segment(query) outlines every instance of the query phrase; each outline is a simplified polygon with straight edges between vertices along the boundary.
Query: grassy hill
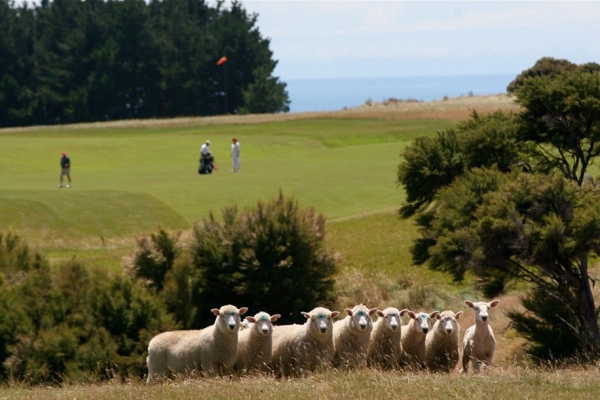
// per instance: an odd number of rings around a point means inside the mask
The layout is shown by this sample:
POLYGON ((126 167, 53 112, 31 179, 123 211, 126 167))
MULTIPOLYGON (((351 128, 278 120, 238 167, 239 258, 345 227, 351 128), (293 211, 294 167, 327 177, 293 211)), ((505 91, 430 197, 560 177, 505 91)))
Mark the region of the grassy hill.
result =
MULTIPOLYGON (((397 212, 405 196, 395 180, 402 149, 419 135, 432 135, 467 118, 474 109, 481 113, 517 109, 511 98, 501 95, 440 100, 433 102, 392 102, 333 112, 131 121, 49 127, 0 129, 0 230, 12 229, 49 256, 52 261, 75 256, 86 260, 86 265, 120 268, 122 256, 130 251, 135 235, 155 231, 159 226, 170 230, 184 229, 212 212, 219 217, 222 207, 235 204, 242 208, 273 197, 280 191, 297 199, 301 207, 312 207, 327 217, 327 244, 339 253, 341 270, 338 280, 338 306, 343 307, 359 302, 378 307, 405 305, 429 310, 450 308, 465 311, 462 300, 477 297, 470 280, 461 284, 451 283, 446 276, 412 265, 408 250, 417 232, 412 221, 399 219, 397 212), (210 138, 219 170, 209 176, 197 175, 199 145, 210 138), (57 189, 60 151, 67 150, 72 160, 73 189, 57 189), (239 174, 230 173, 229 148, 233 136, 241 142, 242 168, 239 174)), ((558 376, 558 387, 548 383, 555 372, 534 373, 514 369, 494 375, 488 388, 503 393, 520 381, 531 398, 539 398, 543 388, 567 396, 599 393, 588 389, 598 373, 566 374, 558 376), (580 385, 580 393, 570 385, 580 385)), ((192 392, 204 384, 185 386, 153 392, 143 389, 143 382, 133 382, 133 387, 77 387, 46 396, 89 398, 103 397, 193 398, 192 392)), ((504 311, 518 306, 518 289, 503 298, 491 321, 499 342, 496 361, 504 368, 510 368, 521 353, 523 340, 510 331, 504 311)), ((365 397, 367 392, 357 392, 356 381, 371 385, 370 397, 375 386, 404 385, 406 378, 365 373, 310 378, 315 382, 309 386, 324 389, 321 381, 344 387, 342 391, 327 391, 326 397, 342 397, 343 392, 365 397)), ((480 380, 473 376, 460 391, 457 375, 449 379, 425 375, 408 376, 420 387, 455 385, 452 397, 477 393, 480 380)), ((266 380, 269 390, 285 389, 290 398, 304 398, 306 385, 298 381, 287 383, 266 380)), ((220 381, 209 384, 212 395, 236 396, 244 385, 257 383, 253 379, 238 381, 231 392, 220 381)), ((467 310, 460 323, 463 330, 472 323, 472 313, 467 310)), ((31 394, 17 389, 8 396, 20 398, 31 394)), ((441 398, 443 393, 427 391, 426 397, 441 398)), ((46 398, 39 391, 35 398, 46 398)))
MULTIPOLYGON (((101 236, 109 241, 153 229, 158 225, 171 229, 183 228, 213 212, 218 214, 224 206, 234 204, 243 207, 256 204, 257 200, 274 197, 280 190, 297 199, 302 207, 312 206, 331 221, 392 210, 402 204, 403 192, 396 184, 396 170, 403 147, 419 135, 429 135, 452 126, 478 105, 477 98, 462 98, 435 103, 400 103, 326 113, 287 114, 262 116, 238 116, 149 121, 126 121, 102 124, 86 124, 57 127, 0 129, 0 145, 3 150, 0 166, 0 203, 7 211, 0 218, 0 227, 16 230, 45 249, 54 250, 91 243, 101 236), (219 170, 210 176, 197 175, 199 145, 210 138, 219 170), (57 189, 60 153, 65 149, 72 159, 73 189, 57 189), (242 152, 242 171, 238 174, 230 174, 229 145, 233 135, 240 140, 242 152)), ((511 98, 498 96, 479 99, 484 111, 502 107, 513 107, 511 98)))

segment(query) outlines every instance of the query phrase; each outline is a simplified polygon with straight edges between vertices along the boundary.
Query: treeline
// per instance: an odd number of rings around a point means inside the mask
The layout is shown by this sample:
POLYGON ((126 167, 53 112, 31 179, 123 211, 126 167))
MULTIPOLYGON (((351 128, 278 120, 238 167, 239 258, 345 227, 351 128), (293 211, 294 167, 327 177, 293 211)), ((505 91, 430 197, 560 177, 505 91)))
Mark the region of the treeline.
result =
POLYGON ((289 111, 289 100, 285 84, 272 74, 277 63, 269 46, 270 40, 261 36, 256 24, 258 15, 249 13, 236 1, 226 8, 220 0, 213 8, 203 0, 43 0, 38 4, 17 4, 9 0, 0 0, 0 123, 1 127, 56 124, 138 118, 165 118, 181 116, 200 116, 221 114, 281 112, 289 111), (216 65, 220 57, 227 57, 226 64, 216 65))

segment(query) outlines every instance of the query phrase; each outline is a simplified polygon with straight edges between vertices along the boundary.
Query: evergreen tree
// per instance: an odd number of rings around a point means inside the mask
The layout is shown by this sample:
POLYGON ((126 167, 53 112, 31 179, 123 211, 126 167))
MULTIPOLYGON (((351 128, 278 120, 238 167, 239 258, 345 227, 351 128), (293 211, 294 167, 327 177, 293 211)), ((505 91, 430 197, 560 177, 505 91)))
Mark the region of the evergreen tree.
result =
POLYGON ((64 123, 136 118, 167 117, 240 113, 248 100, 251 108, 257 105, 255 97, 246 100, 245 93, 259 94, 270 102, 259 107, 260 112, 288 111, 289 105, 285 85, 272 75, 276 62, 269 47, 270 41, 262 37, 256 25, 257 15, 247 13, 239 2, 233 2, 228 9, 221 0, 212 8, 204 0, 44 0, 32 6, 1 0, 0 5, 0 87, 0 126, 64 123), (227 55, 228 61, 224 67, 216 66, 216 60, 227 55))
POLYGON ((254 82, 249 85, 247 89, 243 91, 244 106, 240 108, 240 113, 245 114, 258 114, 284 112, 288 112, 290 102, 286 91, 285 90, 286 84, 281 82, 277 78, 270 75, 270 72, 266 66, 261 66, 254 71, 254 82))
POLYGON ((571 72, 564 72, 553 78, 543 76, 527 80, 525 84, 517 90, 517 102, 524 108, 520 115, 523 125, 519 138, 534 144, 538 167, 543 171, 558 170, 568 179, 582 185, 591 162, 600 155, 600 72, 584 72, 576 70, 571 72))
POLYGON ((577 68, 525 79, 515 93, 523 109, 517 117, 495 113, 482 118, 474 114, 470 120, 459 124, 455 140, 420 139, 406 149, 404 161, 399 167, 399 182, 405 186, 409 203, 402 207, 415 209, 421 236, 412 245, 413 262, 449 273, 458 281, 469 271, 479 278, 480 288, 490 297, 503 291, 508 282, 526 282, 530 291, 522 298, 527 313, 511 312, 517 331, 533 341, 532 352, 541 357, 584 355, 592 359, 600 358, 600 338, 597 310, 590 286, 589 261, 600 252, 600 195, 595 185, 586 185, 586 171, 600 153, 597 145, 600 131, 600 72, 577 68), (461 160, 464 170, 441 167, 455 159, 461 160), (561 340, 571 340, 570 345, 557 348, 561 340))

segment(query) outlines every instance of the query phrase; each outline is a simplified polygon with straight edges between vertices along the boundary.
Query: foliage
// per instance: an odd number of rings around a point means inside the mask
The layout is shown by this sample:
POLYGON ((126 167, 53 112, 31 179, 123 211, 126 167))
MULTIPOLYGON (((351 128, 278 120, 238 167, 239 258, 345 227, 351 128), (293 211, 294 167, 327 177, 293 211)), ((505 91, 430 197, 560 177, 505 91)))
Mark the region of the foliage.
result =
POLYGON ((156 291, 162 291, 167 272, 172 268, 176 255, 176 248, 177 236, 169 233, 163 229, 159 229, 158 233, 153 233, 149 236, 142 235, 136 238, 136 246, 134 252, 124 259, 124 271, 136 279, 143 281, 144 285, 156 291))
POLYGON ((592 72, 572 71, 574 72, 564 72, 553 78, 546 76, 530 79, 517 90, 517 101, 524 108, 520 115, 523 127, 520 139, 535 143, 539 167, 542 171, 559 170, 568 179, 582 185, 587 171, 594 158, 600 154, 600 71, 592 72))
MULTIPOLYGON (((269 203, 260 201, 255 207, 240 212, 235 206, 223 208, 222 223, 212 214, 181 235, 181 249, 165 278, 164 287, 160 294, 184 328, 199 328, 211 324, 215 318, 207 310, 227 304, 248 307, 256 312, 261 310, 281 314, 283 323, 303 321, 300 311, 309 311, 318 304, 326 304, 332 300, 333 276, 336 270, 334 254, 324 247, 325 229, 325 218, 310 209, 302 211, 293 199, 280 195, 269 203)), ((141 262, 135 264, 148 269, 149 273, 139 270, 135 277, 145 277, 154 270, 154 264, 141 262)), ((144 251, 135 250, 135 254, 144 254, 144 251)))
POLYGON ((162 305, 130 280, 119 276, 107 275, 105 271, 89 270, 81 263, 73 259, 50 269, 48 263, 40 254, 33 252, 12 234, 0 235, 0 304, 3 310, 0 314, 0 359, 3 367, 0 371, 1 380, 14 379, 31 383, 76 381, 112 378, 118 376, 141 376, 145 369, 143 360, 148 341, 155 333, 175 326, 162 305))
POLYGON ((239 213, 235 207, 225 208, 223 212, 223 224, 218 223, 212 215, 193 228, 194 243, 191 247, 194 266, 202 272, 205 286, 201 288, 200 304, 210 304, 217 306, 231 301, 257 311, 261 310, 282 315, 282 323, 299 322, 305 320, 300 311, 308 311, 317 305, 330 301, 334 282, 333 277, 336 270, 334 254, 324 247, 325 229, 325 218, 311 209, 301 210, 293 199, 285 197, 281 194, 269 203, 259 202, 255 208, 239 213))
POLYGON ((285 90, 286 84, 279 82, 278 78, 271 76, 266 67, 262 66, 256 69, 254 73, 255 79, 242 94, 244 99, 244 106, 240 108, 240 114, 258 114, 265 113, 288 112, 290 103, 289 98, 285 90))
POLYGON ((520 127, 519 122, 514 114, 497 111, 482 117, 474 109, 470 119, 458 123, 457 127, 459 146, 460 150, 463 155, 466 169, 496 166, 501 172, 508 172, 516 166, 528 164, 528 156, 529 150, 525 143, 518 140, 518 134, 520 127))
POLYGON ((398 168, 398 183, 402 185, 406 192, 406 203, 401 209, 402 216, 408 216, 432 202, 439 190, 448 185, 466 170, 474 168, 495 166, 502 171, 508 171, 513 167, 527 161, 527 147, 517 140, 519 126, 515 115, 498 111, 482 117, 474 110, 470 119, 459 123, 455 129, 438 132, 436 138, 418 137, 411 145, 406 147, 402 155, 403 161, 398 168))
MULTIPOLYGON (((212 6, 203 0, 133 0, 115 1, 93 0, 57 0, 35 3, 0 1, 0 58, 4 61, 0 67, 0 125, 5 126, 36 125, 138 118, 147 118, 237 113, 245 106, 243 92, 256 81, 255 70, 264 71, 269 77, 277 64, 269 47, 270 41, 262 37, 256 25, 257 15, 249 15, 238 1, 231 2, 228 9, 222 0, 212 6), (228 56, 226 69, 215 64, 222 55, 228 56)), ((282 101, 270 106, 283 112, 286 108, 287 94, 283 83, 272 77, 263 89, 274 91, 275 97, 267 93, 272 102, 282 101)))
POLYGON ((568 359, 578 354, 579 361, 589 361, 593 353, 588 353, 582 344, 586 342, 582 340, 572 340, 579 336, 580 332, 585 332, 585 328, 581 326, 572 309, 563 301, 561 293, 555 288, 542 287, 535 287, 520 297, 525 310, 535 310, 535 313, 512 310, 507 313, 508 317, 512 320, 514 329, 528 340, 528 353, 541 360, 557 359, 562 360, 568 359))
POLYGON ((590 286, 588 260, 600 252, 600 194, 586 175, 590 165, 600 154, 600 72, 591 62, 582 69, 563 61, 542 60, 529 72, 532 76, 522 80, 515 92, 523 111, 517 116, 495 113, 481 118, 476 113, 456 127, 456 140, 449 143, 437 141, 438 148, 433 152, 418 141, 405 151, 404 163, 398 169, 421 175, 417 177, 399 173, 398 177, 408 193, 415 189, 418 195, 406 197, 410 202, 401 209, 413 208, 419 211, 415 219, 421 230, 411 249, 413 261, 452 275, 455 280, 462 280, 468 270, 479 279, 479 286, 488 298, 502 292, 509 281, 529 283, 530 291, 521 299, 527 313, 511 312, 517 331, 532 341, 531 351, 541 357, 569 357, 584 353, 594 360, 600 357, 600 336, 598 314, 590 286), (451 182, 441 181, 439 163, 430 162, 431 154, 444 153, 454 154, 463 161, 464 169, 455 173, 451 182), (559 347, 560 341, 570 337, 571 344, 559 347), (434 192, 418 192, 422 186, 434 192), (415 152, 422 157, 411 157, 415 152))
POLYGON ((426 204, 432 201, 437 190, 451 183, 455 177, 463 173, 464 169, 464 161, 461 156, 456 132, 452 130, 440 131, 434 139, 426 136, 416 138, 414 143, 405 148, 402 155, 404 162, 399 165, 397 174, 399 183, 403 185, 406 192, 406 203, 401 210, 402 215, 409 216, 426 204))
POLYGON ((565 59, 557 59, 550 57, 543 57, 534 63, 534 66, 521 72, 507 87, 507 92, 511 94, 515 93, 520 87, 522 87, 527 79, 542 76, 546 76, 552 79, 564 72, 579 70, 587 72, 600 72, 600 65, 593 62, 583 64, 579 66, 565 59))
MULTIPOLYGON (((451 273, 457 279, 461 280, 468 269, 481 279, 490 297, 495 289, 500 291, 508 280, 523 281, 533 284, 533 294, 525 298, 524 305, 531 314, 517 318, 517 330, 534 340, 544 340, 552 336, 547 331, 560 332, 563 337, 571 336, 572 348, 586 352, 592 358, 600 356, 600 333, 598 329, 598 318, 588 276, 588 261, 591 256, 600 254, 600 193, 590 185, 582 188, 558 175, 522 174, 505 175, 475 169, 458 178, 450 187, 441 190, 424 229, 428 243, 420 248, 416 245, 420 252, 427 250, 427 260, 431 267, 451 273), (562 306, 559 317, 547 318, 551 313, 547 309, 558 302, 562 306), (546 302, 540 301, 540 293, 557 297, 546 302), (552 327, 555 323, 563 326, 552 327)), ((555 346, 555 341, 535 343, 546 353, 555 346)))

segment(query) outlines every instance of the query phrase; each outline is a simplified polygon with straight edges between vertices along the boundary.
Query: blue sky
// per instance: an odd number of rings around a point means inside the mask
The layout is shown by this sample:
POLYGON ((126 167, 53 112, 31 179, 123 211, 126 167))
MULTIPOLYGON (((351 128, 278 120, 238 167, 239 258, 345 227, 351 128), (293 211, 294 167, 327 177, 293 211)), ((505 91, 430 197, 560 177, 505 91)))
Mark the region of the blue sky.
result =
POLYGON ((242 5, 248 12, 258 14, 257 23, 262 36, 271 40, 270 47, 279 63, 274 74, 283 80, 311 78, 394 77, 477 74, 517 74, 530 67, 541 57, 563 58, 578 64, 592 61, 600 64, 600 1, 388 1, 366 0, 359 1, 339 0, 316 1, 278 0, 241 0, 242 5))

